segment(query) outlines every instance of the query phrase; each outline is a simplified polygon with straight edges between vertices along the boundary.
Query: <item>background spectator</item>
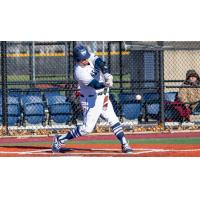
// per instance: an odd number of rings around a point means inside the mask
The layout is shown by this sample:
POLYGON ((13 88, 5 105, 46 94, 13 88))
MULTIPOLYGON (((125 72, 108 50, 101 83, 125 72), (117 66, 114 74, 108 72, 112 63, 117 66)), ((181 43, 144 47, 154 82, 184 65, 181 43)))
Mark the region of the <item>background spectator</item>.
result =
POLYGON ((178 95, 178 97, 180 100, 185 106, 193 111, 194 109, 197 105, 200 100, 200 88, 197 88, 197 86, 200 86, 200 80, 199 76, 195 70, 191 69, 192 70, 188 70, 186 74, 186 79, 183 83, 183 84, 181 85, 186 87, 180 88, 178 95))

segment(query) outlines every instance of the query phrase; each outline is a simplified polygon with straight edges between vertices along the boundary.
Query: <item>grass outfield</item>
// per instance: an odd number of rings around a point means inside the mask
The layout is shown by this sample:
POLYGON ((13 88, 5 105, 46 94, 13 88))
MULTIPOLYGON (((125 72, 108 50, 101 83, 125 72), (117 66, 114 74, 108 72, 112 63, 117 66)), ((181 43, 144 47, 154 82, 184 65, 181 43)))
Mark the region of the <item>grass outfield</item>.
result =
MULTIPOLYGON (((128 140, 130 144, 200 144, 200 138, 150 138, 146 139, 132 139, 128 140)), ((69 141, 69 145, 70 143, 73 144, 100 144, 115 144, 119 143, 117 139, 115 140, 101 140, 87 141, 69 141)))
MULTIPOLYGON (((129 142, 131 144, 193 144, 195 145, 200 144, 200 138, 198 137, 192 137, 190 138, 157 138, 139 139, 130 139, 129 142)), ((38 142, 40 141, 36 142, 26 142, 8 143, 0 143, 0 146, 2 147, 9 146, 9 147, 16 146, 14 147, 21 146, 38 146, 47 145, 51 146, 51 142, 49 141, 38 142)), ((117 139, 115 140, 111 139, 113 140, 80 140, 82 141, 73 140, 66 143, 70 144, 119 144, 118 140, 117 139)))

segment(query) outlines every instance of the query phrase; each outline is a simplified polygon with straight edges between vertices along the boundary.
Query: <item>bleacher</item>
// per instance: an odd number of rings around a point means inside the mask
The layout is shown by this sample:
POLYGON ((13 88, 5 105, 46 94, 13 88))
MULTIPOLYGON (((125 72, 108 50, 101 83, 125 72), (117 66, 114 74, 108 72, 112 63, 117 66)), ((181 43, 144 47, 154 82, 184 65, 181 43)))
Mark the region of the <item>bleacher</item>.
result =
MULTIPOLYGON (((9 126, 27 127, 27 125, 40 125, 44 127, 49 126, 61 124, 66 125, 71 123, 73 112, 72 105, 68 98, 62 94, 60 92, 58 89, 49 89, 41 91, 39 88, 34 88, 29 90, 13 89, 8 89, 8 122, 9 126)), ((113 105, 116 114, 120 117, 122 122, 132 121, 136 120, 139 123, 143 122, 148 123, 149 121, 153 122, 159 122, 161 114, 160 103, 160 98, 158 93, 143 93, 141 101, 136 100, 136 94, 130 93, 118 93, 117 99, 113 93, 110 94, 110 99, 113 105)), ((177 111, 173 108, 172 104, 175 100, 177 92, 166 92, 164 97, 165 101, 165 121, 180 121, 177 111)), ((0 101, 0 124, 2 124, 2 95, 0 101)), ((200 111, 200 103, 196 108, 192 114, 195 115, 199 115, 200 111)))
MULTIPOLYGON (((38 126, 39 125, 44 127, 49 126, 60 124, 67 124, 71 121, 72 115, 72 111, 71 104, 66 96, 62 95, 58 90, 45 90, 41 91, 39 88, 34 88, 29 90, 11 89, 8 90, 8 122, 9 126, 27 127, 29 125, 34 125, 38 126)), ((2 96, 1 94, 0 103, 0 124, 2 124, 2 96)))
MULTIPOLYGON (((143 121, 145 122, 143 123, 156 122, 160 122, 161 118, 161 105, 160 94, 155 92, 151 93, 147 93, 143 93, 141 101, 137 101, 136 98, 136 94, 130 93, 120 93, 118 96, 119 108, 121 112, 122 121, 135 120, 137 119, 139 124, 143 121)), ((174 107, 175 103, 176 105, 177 92, 165 92, 164 95, 164 104, 165 122, 183 122, 183 120, 180 116, 176 109, 174 107)), ((191 114, 194 115, 200 115, 200 102, 195 109, 191 114)))

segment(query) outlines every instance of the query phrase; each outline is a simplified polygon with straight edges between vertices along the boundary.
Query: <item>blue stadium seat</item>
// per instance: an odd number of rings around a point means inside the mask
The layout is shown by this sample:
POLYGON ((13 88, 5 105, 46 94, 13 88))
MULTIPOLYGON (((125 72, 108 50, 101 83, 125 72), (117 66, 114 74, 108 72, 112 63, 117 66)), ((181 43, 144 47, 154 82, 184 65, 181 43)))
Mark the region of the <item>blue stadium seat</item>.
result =
POLYGON ((49 91, 45 91, 43 95, 43 97, 45 105, 45 109, 48 109, 47 102, 47 98, 48 100, 50 96, 51 99, 51 96, 60 96, 60 91, 56 90, 47 90, 49 91))
MULTIPOLYGON (((11 126, 18 125, 19 127, 21 119, 20 107, 20 103, 18 97, 8 97, 8 125, 11 126)), ((2 124, 2 119, 3 115, 2 110, 2 101, 0 101, 0 124, 2 124)))
POLYGON ((200 115, 200 102, 199 102, 192 113, 194 115, 200 115))
POLYGON ((177 92, 167 92, 163 95, 165 95, 165 102, 174 102, 176 100, 177 92))
POLYGON ((142 106, 140 101, 137 101, 135 97, 136 97, 136 95, 132 93, 121 93, 117 96, 119 97, 119 102, 121 110, 122 117, 129 120, 139 119, 141 115, 142 106))
POLYGON ((109 98, 113 106, 113 108, 117 116, 119 116, 119 111, 118 106, 119 108, 118 103, 115 98, 114 94, 110 93, 109 96, 109 98))
POLYGON ((123 104, 122 107, 122 113, 123 117, 124 117, 129 120, 131 120, 138 119, 141 114, 141 104, 139 103, 134 103, 130 104, 123 104))
POLYGON ((67 100, 65 96, 61 95, 48 95, 46 96, 47 106, 51 106, 57 104, 62 104, 66 103, 67 100))
POLYGON ((29 104, 25 104, 24 107, 24 120, 22 120, 31 124, 37 124, 41 123, 44 124, 45 120, 45 116, 44 105, 40 103, 36 103, 32 104, 33 103, 29 104))
POLYGON ((41 89, 37 88, 30 88, 32 89, 28 89, 25 93, 24 91, 24 95, 25 95, 28 96, 26 95, 35 96, 42 96, 41 93, 41 89))
POLYGON ((67 100, 65 96, 60 95, 58 96, 48 96, 47 99, 47 104, 49 112, 49 125, 53 121, 57 123, 66 123, 70 121, 71 120, 71 116, 72 108, 70 103, 65 100, 67 100))
POLYGON ((48 97, 51 96, 59 96, 60 95, 60 91, 58 90, 47 90, 49 91, 45 91, 43 95, 44 96, 44 100, 47 101, 48 97))
POLYGON ((11 104, 20 104, 19 97, 8 96, 8 102, 9 106, 11 104))
POLYGON ((44 91, 44 96, 47 96, 45 95, 50 96, 52 95, 53 96, 60 95, 60 90, 59 92, 58 88, 50 88, 44 91))
POLYGON ((21 105, 24 106, 26 104, 30 104, 33 103, 31 104, 37 103, 41 103, 42 105, 43 102, 42 97, 38 96, 24 95, 21 97, 21 105))
POLYGON ((154 119, 159 119, 160 109, 160 104, 158 103, 153 103, 151 104, 147 104, 146 107, 146 112, 148 113, 146 113, 148 117, 150 117, 154 119))
POLYGON ((160 94, 158 93, 152 92, 154 93, 144 93, 143 96, 143 106, 145 111, 144 112, 144 116, 146 123, 149 119, 150 118, 158 120, 160 116, 160 94))
MULTIPOLYGON (((160 120, 161 115, 160 104, 160 94, 158 93, 147 93, 143 95, 144 100, 145 112, 145 120, 148 121, 149 119, 150 118, 158 120, 160 120)), ((172 103, 176 100, 177 92, 166 92, 164 95, 164 100, 165 106, 164 104, 165 112, 165 120, 168 121, 180 121, 180 117, 178 112, 174 109, 174 105, 172 103)))
POLYGON ((45 119, 46 121, 45 115, 45 111, 44 104, 42 100, 42 97, 36 96, 31 96, 27 95, 29 96, 23 96, 21 99, 21 103, 23 110, 23 125, 25 126, 27 122, 31 124, 41 124, 45 125, 45 119))
POLYGON ((160 99, 160 94, 158 93, 153 92, 151 93, 144 93, 143 96, 143 101, 148 104, 157 103, 159 103, 160 99))
POLYGON ((8 92, 8 96, 16 97, 20 98, 22 94, 22 90, 17 88, 11 88, 13 89, 9 89, 8 92))

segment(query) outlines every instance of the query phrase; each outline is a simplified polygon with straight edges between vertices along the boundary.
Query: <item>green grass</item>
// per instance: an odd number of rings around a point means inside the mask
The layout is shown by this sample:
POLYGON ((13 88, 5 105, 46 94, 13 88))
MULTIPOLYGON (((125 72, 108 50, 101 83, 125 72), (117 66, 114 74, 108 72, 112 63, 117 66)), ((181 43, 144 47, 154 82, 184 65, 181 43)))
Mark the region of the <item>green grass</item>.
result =
MULTIPOLYGON (((131 92, 131 83, 123 83, 122 81, 122 88, 129 88, 128 89, 128 90, 126 89, 125 92, 131 92)), ((126 74, 122 76, 122 80, 125 81, 131 81, 131 76, 130 74, 126 74)), ((111 93, 115 95, 115 99, 119 99, 117 97, 120 92, 120 89, 118 90, 112 90, 111 93)), ((113 75, 113 80, 116 81, 120 81, 120 75, 113 75)), ((116 88, 120 88, 120 84, 121 83, 114 83, 114 86, 112 87, 116 88)))
MULTIPOLYGON (((36 81, 58 81, 62 80, 60 81, 66 80, 66 77, 55 74, 49 76, 48 75, 44 75, 44 77, 36 77, 36 81)), ((27 81, 30 81, 30 76, 28 75, 9 75, 7 79, 8 79, 8 82, 27 81)), ((26 89, 30 88, 30 85, 29 84, 19 85, 14 84, 12 85, 8 85, 8 88, 13 88, 26 89)), ((72 75, 69 80, 69 81, 73 81, 72 75)), ((1 82, 1 77, 0 80, 1 82)))
MULTIPOLYGON (((200 138, 151 138, 149 139, 133 139, 129 140, 129 143, 132 144, 200 144, 200 138)), ((104 140, 98 141, 100 140, 96 140, 92 141, 71 141, 68 143, 75 144, 115 144, 120 143, 116 140, 104 140)))
MULTIPOLYGON (((36 77, 36 81, 47 81, 66 80, 66 77, 58 74, 45 75, 45 73, 43 77, 36 77)), ((30 81, 30 76, 28 75, 8 75, 7 80, 8 78, 8 82, 25 81, 30 81)), ((29 85, 8 85, 8 88, 17 88, 26 89, 30 87, 29 85)), ((126 74, 122 75, 122 80, 125 81, 131 81, 131 74, 126 74)), ((122 87, 125 88, 131 88, 131 83, 122 83, 122 87)), ((114 81, 120 81, 120 75, 113 75, 114 79, 114 81)), ((119 95, 117 94, 121 91, 119 90, 112 90, 112 93, 115 95, 119 95)), ((120 88, 120 83, 114 83, 114 88, 120 88)), ((70 75, 69 82, 74 81, 73 75, 71 73, 70 75)), ((1 82, 1 77, 0 80, 1 82)), ((126 91, 128 91, 127 89, 126 91)))
MULTIPOLYGON (((54 74, 50 75, 43 75, 43 77, 36 77, 36 80, 38 81, 42 81, 57 80, 66 80, 65 76, 57 75, 58 74, 54 74)), ((30 81, 30 76, 28 75, 9 75, 7 79, 9 80, 7 81, 30 81)))
MULTIPOLYGON (((131 75, 129 74, 125 74, 123 75, 122 76, 122 80, 125 81, 131 81, 131 75)), ((126 88, 130 88, 131 87, 131 83, 122 83, 122 87, 126 88)), ((113 75, 113 80, 116 81, 120 81, 120 75, 113 75)), ((114 87, 120 88, 118 87, 120 87, 120 83, 114 83, 114 87)))
POLYGON ((7 81, 29 81, 29 79, 30 79, 28 75, 8 75, 7 79, 9 80, 7 81))

